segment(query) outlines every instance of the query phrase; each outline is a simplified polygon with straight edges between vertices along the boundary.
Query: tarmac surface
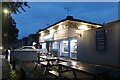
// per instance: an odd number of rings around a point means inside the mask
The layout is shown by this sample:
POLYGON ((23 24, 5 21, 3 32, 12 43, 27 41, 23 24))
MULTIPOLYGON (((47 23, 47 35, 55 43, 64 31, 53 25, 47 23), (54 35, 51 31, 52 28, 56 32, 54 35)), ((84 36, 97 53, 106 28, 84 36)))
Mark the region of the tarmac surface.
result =
POLYGON ((0 55, 0 79, 7 79, 11 76, 9 76, 10 71, 10 67, 8 62, 6 58, 5 59, 4 55, 0 55))

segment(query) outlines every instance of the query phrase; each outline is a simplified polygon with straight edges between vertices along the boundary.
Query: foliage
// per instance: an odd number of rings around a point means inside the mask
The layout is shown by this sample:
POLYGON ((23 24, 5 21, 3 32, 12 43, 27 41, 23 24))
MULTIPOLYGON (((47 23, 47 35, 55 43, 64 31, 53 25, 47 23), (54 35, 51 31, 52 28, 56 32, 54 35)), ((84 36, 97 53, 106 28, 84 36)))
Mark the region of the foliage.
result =
POLYGON ((10 80, 19 80, 20 78, 20 71, 17 70, 17 71, 13 69, 11 69, 10 74, 10 80))
POLYGON ((5 47, 3 48, 10 48, 8 47, 12 45, 10 44, 14 44, 12 43, 16 44, 19 30, 17 29, 15 20, 12 18, 11 14, 14 14, 21 13, 19 9, 21 8, 25 13, 25 11, 24 7, 29 7, 30 9, 30 7, 27 2, 2 2, 2 12, 3 10, 2 15, 2 39, 3 43, 2 41, 3 44, 1 44, 5 47), (10 12, 7 14, 4 13, 4 9, 6 9, 10 12))
POLYGON ((7 8, 10 12, 11 13, 17 14, 18 13, 16 12, 21 13, 19 9, 20 8, 25 12, 27 11, 22 7, 26 7, 30 8, 30 7, 27 2, 2 2, 2 6, 3 8, 7 8))
POLYGON ((17 75, 15 70, 11 70, 10 75, 11 78, 17 78, 17 75))

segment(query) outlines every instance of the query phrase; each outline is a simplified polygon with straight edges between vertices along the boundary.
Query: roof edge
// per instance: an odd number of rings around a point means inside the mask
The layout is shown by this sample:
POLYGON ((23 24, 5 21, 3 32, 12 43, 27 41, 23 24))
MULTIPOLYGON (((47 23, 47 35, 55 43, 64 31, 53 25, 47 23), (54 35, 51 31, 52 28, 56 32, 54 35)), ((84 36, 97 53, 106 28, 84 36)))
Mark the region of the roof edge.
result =
POLYGON ((43 29, 40 30, 43 31, 61 22, 63 22, 68 20, 72 21, 83 22, 91 24, 98 25, 102 26, 102 24, 99 24, 87 21, 76 19, 72 17, 74 16, 67 16, 66 18, 59 21, 43 29))

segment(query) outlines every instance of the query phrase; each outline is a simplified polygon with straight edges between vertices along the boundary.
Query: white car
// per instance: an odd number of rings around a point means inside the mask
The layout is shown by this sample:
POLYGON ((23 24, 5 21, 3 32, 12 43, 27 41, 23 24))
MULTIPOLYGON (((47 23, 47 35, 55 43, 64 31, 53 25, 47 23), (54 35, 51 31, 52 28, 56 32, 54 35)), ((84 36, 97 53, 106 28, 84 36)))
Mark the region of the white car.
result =
POLYGON ((16 51, 38 51, 40 49, 37 49, 33 46, 23 46, 23 47, 13 50, 16 51))
POLYGON ((29 49, 37 49, 33 46, 24 46, 19 49, 23 50, 26 49, 24 50, 29 49))

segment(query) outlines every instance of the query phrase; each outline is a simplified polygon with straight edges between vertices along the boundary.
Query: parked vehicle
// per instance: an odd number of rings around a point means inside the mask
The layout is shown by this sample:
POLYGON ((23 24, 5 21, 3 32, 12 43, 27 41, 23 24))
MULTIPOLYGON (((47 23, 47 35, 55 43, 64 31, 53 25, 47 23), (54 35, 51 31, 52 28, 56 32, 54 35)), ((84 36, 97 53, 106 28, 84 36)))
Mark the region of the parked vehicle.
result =
POLYGON ((40 49, 37 49, 33 46, 21 46, 23 47, 13 50, 16 51, 38 51, 40 49))
POLYGON ((10 54, 11 59, 10 57, 10 63, 12 63, 14 58, 13 56, 17 57, 19 60, 24 61, 36 61, 38 56, 38 53, 43 54, 47 54, 48 53, 47 49, 37 49, 33 46, 23 46, 19 48, 11 51, 11 56, 10 54))
POLYGON ((33 46, 25 46, 21 47, 22 51, 24 49, 37 49, 33 46))

